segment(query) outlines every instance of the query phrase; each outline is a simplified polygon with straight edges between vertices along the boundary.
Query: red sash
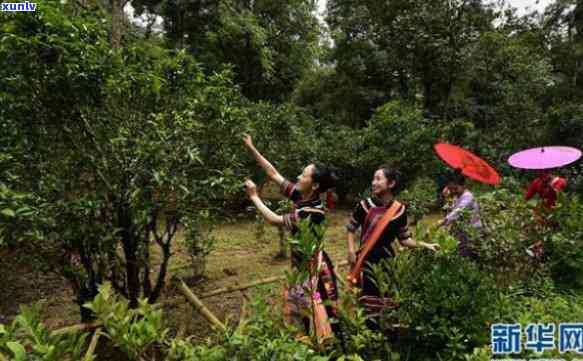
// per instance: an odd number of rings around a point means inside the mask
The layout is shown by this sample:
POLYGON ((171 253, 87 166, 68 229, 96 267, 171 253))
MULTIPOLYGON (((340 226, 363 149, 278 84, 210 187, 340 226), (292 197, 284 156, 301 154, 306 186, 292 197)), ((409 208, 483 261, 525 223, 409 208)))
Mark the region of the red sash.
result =
POLYGON ((401 203, 394 201, 390 208, 385 212, 381 219, 376 225, 372 232, 371 236, 367 239, 359 252, 358 257, 354 266, 349 273, 347 277, 349 282, 353 285, 357 285, 360 281, 365 258, 373 248, 388 225, 394 218, 401 206, 401 203))

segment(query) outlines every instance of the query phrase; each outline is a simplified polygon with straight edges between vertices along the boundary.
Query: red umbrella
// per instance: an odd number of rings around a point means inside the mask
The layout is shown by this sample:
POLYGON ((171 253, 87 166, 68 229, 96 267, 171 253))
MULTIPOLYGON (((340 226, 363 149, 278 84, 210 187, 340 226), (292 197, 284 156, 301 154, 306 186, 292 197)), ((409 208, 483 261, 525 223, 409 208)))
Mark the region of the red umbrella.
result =
POLYGON ((495 185, 500 183, 501 178, 500 177, 494 168, 493 168, 486 162, 472 153, 455 145, 443 143, 437 143, 434 147, 437 154, 441 159, 454 169, 460 169, 463 175, 473 179, 482 183, 495 185))

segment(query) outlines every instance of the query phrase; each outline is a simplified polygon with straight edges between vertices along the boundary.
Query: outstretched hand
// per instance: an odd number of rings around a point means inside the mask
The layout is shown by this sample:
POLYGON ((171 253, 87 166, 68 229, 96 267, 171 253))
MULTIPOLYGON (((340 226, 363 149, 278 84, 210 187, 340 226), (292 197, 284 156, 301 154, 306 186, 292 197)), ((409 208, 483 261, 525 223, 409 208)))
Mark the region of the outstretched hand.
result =
POLYGON ((450 196, 451 192, 448 187, 444 187, 442 191, 442 195, 446 198, 450 196))
POLYGON ((244 138, 243 139, 244 143, 247 147, 251 148, 255 145, 253 145, 253 141, 251 135, 247 134, 244 134, 244 138))
POLYGON ((348 261, 350 266, 353 266, 356 262, 357 257, 356 256, 356 252, 350 251, 349 250, 347 259, 348 261))
POLYGON ((439 244, 435 243, 430 243, 432 244, 427 244, 427 246, 426 247, 434 252, 436 252, 440 250, 441 248, 439 244))
POLYGON ((247 193, 249 197, 257 196, 257 187, 255 183, 252 180, 248 179, 247 179, 244 184, 246 192, 247 193))

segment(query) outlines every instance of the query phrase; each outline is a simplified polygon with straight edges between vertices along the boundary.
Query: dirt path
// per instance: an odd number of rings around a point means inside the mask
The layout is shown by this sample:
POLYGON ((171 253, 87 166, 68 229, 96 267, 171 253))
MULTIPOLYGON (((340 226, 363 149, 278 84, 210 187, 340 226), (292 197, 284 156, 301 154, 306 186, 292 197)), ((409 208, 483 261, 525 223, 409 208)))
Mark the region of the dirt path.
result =
POLYGON ((37 304, 42 308, 48 327, 55 328, 78 322, 79 318, 79 309, 74 300, 74 296, 67 284, 63 279, 53 274, 45 273, 35 270, 23 260, 14 252, 6 252, 0 253, 0 323, 7 323, 17 314, 21 306, 37 304))
MULTIPOLYGON (((171 261, 169 274, 177 274, 184 278, 191 287, 200 293, 222 287, 248 282, 273 275, 283 274, 289 267, 289 260, 275 260, 274 256, 278 250, 278 235, 276 227, 265 225, 265 238, 257 241, 255 233, 256 225, 253 219, 218 225, 215 234, 218 240, 213 251, 208 258, 206 279, 202 281, 193 281, 190 266, 190 260, 180 247, 180 243, 176 242, 176 252, 171 261)), ((37 303, 42 307, 44 319, 50 328, 57 328, 79 322, 79 312, 72 293, 66 282, 58 276, 37 271, 19 259, 15 253, 4 252, 0 257, 0 323, 9 322, 17 313, 20 306, 37 303)), ((345 256, 344 225, 349 213, 346 209, 330 212, 326 248, 335 261, 343 260, 345 256)), ((209 307, 220 318, 237 317, 242 301, 240 292, 211 298, 206 300, 209 307)), ((182 297, 170 286, 163 300, 177 298, 177 302, 167 307, 170 326, 179 326, 184 319, 185 307, 181 307, 182 297)), ((193 324, 202 323, 202 328, 206 328, 206 324, 195 315, 193 324)), ((281 287, 274 283, 273 289, 281 287)))
MULTIPOLYGON (((278 251, 278 233, 275 227, 266 225, 264 240, 256 240, 256 224, 252 218, 218 225, 214 234, 218 240, 213 251, 208 258, 206 277, 203 281, 193 280, 189 257, 180 247, 180 242, 176 242, 175 254, 171 260, 170 273, 183 277, 192 288, 199 294, 222 287, 245 283, 271 276, 283 274, 289 267, 289 260, 277 260, 273 257, 278 251)), ((49 328, 58 328, 79 322, 79 312, 74 297, 65 281, 54 275, 34 271, 27 265, 20 261, 12 254, 6 253, 0 256, 0 323, 5 323, 14 317, 20 305, 29 305, 37 302, 42 306, 44 318, 49 328)), ((202 337, 209 334, 209 328, 205 321, 196 314, 192 315, 190 308, 185 306, 184 298, 172 286, 168 287, 161 301, 171 301, 165 308, 169 327, 177 330, 182 327, 184 332, 202 337)), ((349 209, 339 209, 329 212, 325 248, 336 264, 346 258, 346 238, 344 226, 351 213, 349 209)), ((210 310, 222 320, 230 320, 236 323, 242 304, 242 296, 239 292, 214 297, 204 300, 210 310)), ((272 284, 265 287, 274 290, 278 295, 281 284, 272 284)), ((431 221, 436 217, 430 216, 431 221)))

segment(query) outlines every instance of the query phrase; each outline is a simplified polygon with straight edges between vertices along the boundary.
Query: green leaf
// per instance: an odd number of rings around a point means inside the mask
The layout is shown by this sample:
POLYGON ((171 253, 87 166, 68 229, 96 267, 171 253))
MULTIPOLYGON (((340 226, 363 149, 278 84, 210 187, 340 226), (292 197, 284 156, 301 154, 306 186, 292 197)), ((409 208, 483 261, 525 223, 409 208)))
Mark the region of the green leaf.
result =
POLYGON ((190 192, 187 187, 186 187, 183 185, 179 185, 179 186, 184 192, 184 193, 188 195, 189 193, 190 195, 190 192))
POLYGON ((26 358, 26 352, 24 346, 23 347, 20 343, 14 342, 7 342, 6 345, 12 352, 13 353, 15 358, 14 361, 24 361, 26 358))
POLYGON ((160 95, 160 92, 162 84, 159 78, 155 77, 154 78, 152 84, 152 89, 156 95, 160 95))
POLYGON ((4 208, 0 213, 7 217, 13 218, 17 214, 15 214, 14 210, 8 208, 4 208))

